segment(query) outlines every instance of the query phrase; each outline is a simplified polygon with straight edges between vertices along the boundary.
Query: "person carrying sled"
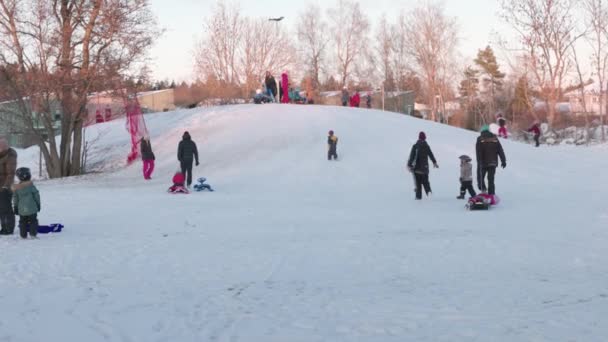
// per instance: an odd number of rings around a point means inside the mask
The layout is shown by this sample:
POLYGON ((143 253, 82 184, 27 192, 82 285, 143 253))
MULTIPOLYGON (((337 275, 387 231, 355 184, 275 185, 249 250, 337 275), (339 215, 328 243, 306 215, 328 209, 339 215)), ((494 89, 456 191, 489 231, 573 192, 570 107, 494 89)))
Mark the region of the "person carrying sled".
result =
POLYGON ((1 226, 0 235, 9 235, 13 234, 15 226, 15 215, 13 211, 12 198, 13 198, 12 187, 14 183, 17 161, 17 153, 14 149, 10 148, 7 140, 0 137, 0 228, 1 226))
POLYGON ((196 166, 199 166, 199 157, 197 149, 196 143, 192 141, 190 134, 186 131, 183 135, 182 139, 178 146, 178 154, 177 156, 180 163, 181 168, 181 172, 187 179, 187 188, 192 184, 192 173, 193 163, 194 161, 196 166))
POLYGON ((328 147, 328 160, 337 160, 338 156, 337 153, 337 149, 338 137, 334 135, 334 131, 330 130, 328 134, 328 141, 327 139, 328 147))
POLYGON ((410 172, 413 172, 415 178, 416 190, 416 200, 422 200, 422 190, 423 186, 427 196, 431 196, 432 192, 429 180, 429 174, 430 172, 428 159, 431 159, 435 168, 439 167, 431 149, 426 140, 426 136, 424 132, 420 132, 418 140, 413 146, 411 150, 407 165, 410 172))
POLYGON ((500 157, 501 167, 506 169, 506 159, 504 151, 500 142, 497 136, 491 133, 488 126, 484 125, 481 130, 480 136, 477 138, 476 147, 476 156, 478 168, 478 187, 483 193, 487 193, 491 195, 495 195, 495 179, 496 169, 498 166, 498 160, 500 157), (488 186, 486 189, 485 181, 486 175, 488 179, 488 186))
POLYGON ((349 103, 350 97, 348 90, 346 86, 344 86, 342 90, 341 97, 342 102, 342 106, 346 107, 349 103))
POLYGON ((20 234, 21 238, 26 239, 29 232, 30 238, 36 238, 38 230, 38 222, 37 215, 41 209, 41 204, 39 192, 31 180, 31 173, 29 168, 22 167, 16 170, 16 175, 20 182, 19 184, 13 186, 14 198, 14 212, 20 217, 19 226, 20 234))
POLYGON ((460 183, 461 185, 460 190, 460 194, 456 199, 465 199, 465 195, 468 190, 470 197, 475 197, 476 193, 473 186, 473 168, 471 163, 472 159, 467 155, 461 155, 459 158, 461 162, 460 165, 460 183))
POLYGON ((140 147, 143 164, 143 175, 145 180, 150 180, 155 166, 155 156, 152 150, 149 136, 145 135, 140 142, 140 147))
POLYGON ((527 131, 528 132, 533 133, 536 146, 535 144, 535 146, 538 147, 540 146, 540 138, 541 134, 540 123, 538 120, 535 120, 533 124, 527 131))

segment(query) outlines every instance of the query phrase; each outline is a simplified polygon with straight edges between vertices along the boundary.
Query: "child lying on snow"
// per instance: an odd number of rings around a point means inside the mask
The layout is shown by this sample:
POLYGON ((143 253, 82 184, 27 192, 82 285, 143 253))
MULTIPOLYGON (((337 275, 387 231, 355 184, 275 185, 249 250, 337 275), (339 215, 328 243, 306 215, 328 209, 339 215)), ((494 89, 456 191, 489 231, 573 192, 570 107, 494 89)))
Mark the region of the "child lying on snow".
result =
POLYGON ((176 172, 172 180, 173 182, 173 186, 171 186, 168 190, 169 193, 177 194, 181 193, 183 194, 187 194, 189 193, 188 189, 184 186, 185 181, 185 177, 183 173, 179 172, 176 172))

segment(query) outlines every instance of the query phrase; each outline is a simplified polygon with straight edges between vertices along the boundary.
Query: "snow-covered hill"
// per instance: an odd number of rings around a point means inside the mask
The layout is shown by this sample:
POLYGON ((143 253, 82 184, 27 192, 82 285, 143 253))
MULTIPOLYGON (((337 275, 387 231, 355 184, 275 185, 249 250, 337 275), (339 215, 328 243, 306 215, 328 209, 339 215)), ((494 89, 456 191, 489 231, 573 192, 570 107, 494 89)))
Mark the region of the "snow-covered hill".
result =
MULTIPOLYGON (((43 200, 42 223, 64 222, 65 232, 32 241, 0 236, 0 341, 570 341, 603 341, 608 335, 608 211, 605 203, 608 187, 606 148, 536 147, 504 141, 509 166, 497 174, 497 189, 503 203, 489 212, 466 212, 458 199, 459 155, 474 154, 475 133, 395 114, 337 107, 269 105, 243 105, 146 115, 158 164, 152 181, 143 181, 139 164, 123 167, 130 143, 123 121, 97 125, 86 131, 91 143, 90 166, 108 172, 73 179, 38 182, 43 200), (176 168, 176 144, 187 129, 199 146, 201 163, 194 176, 205 176, 218 192, 175 196, 164 193, 176 168), (409 150, 421 130, 425 131, 441 168, 431 172, 433 198, 414 202, 412 176, 404 170, 409 150), (326 133, 332 128, 339 137, 339 163, 326 161, 326 133)), ((36 150, 21 151, 20 165, 37 168, 36 150)))

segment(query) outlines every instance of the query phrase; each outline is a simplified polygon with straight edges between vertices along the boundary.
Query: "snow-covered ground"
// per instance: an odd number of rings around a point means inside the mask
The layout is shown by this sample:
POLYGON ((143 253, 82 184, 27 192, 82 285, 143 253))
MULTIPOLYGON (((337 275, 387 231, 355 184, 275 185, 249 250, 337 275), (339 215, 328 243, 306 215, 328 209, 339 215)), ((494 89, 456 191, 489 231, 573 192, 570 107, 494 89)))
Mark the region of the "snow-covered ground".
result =
MULTIPOLYGON (((244 105, 146 115, 157 160, 157 170, 149 183, 140 175, 141 163, 124 168, 130 140, 121 121, 92 126, 86 134, 93 141, 89 164, 107 172, 73 179, 38 182, 43 201, 42 223, 63 222, 67 228, 61 233, 23 242, 16 236, 0 238, 0 341, 307 341, 605 341, 608 335, 608 212, 605 201, 608 195, 607 148, 540 147, 504 141, 509 166, 497 174, 497 190, 503 202, 488 212, 466 212, 458 199, 459 155, 474 155, 475 133, 390 113, 337 107, 270 105, 244 105), (194 175, 205 176, 218 192, 171 195, 164 193, 177 166, 175 149, 183 131, 188 129, 199 146, 201 163, 194 175), (441 168, 432 171, 433 198, 414 202, 412 176, 404 170, 408 153, 420 130, 425 130, 441 168), (326 161, 326 133, 332 128, 339 137, 339 163, 326 161)), ((21 151, 20 165, 36 167, 36 150, 21 151)))

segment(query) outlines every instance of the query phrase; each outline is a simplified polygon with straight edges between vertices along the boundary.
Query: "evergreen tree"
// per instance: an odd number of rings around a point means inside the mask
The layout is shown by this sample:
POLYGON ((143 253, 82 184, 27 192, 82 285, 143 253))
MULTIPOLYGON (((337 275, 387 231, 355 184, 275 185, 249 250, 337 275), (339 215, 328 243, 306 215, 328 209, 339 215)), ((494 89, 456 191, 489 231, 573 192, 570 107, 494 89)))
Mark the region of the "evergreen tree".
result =
POLYGON ((482 83, 484 87, 484 93, 486 94, 489 112, 488 114, 493 115, 496 109, 496 99, 497 93, 502 89, 503 81, 506 75, 500 71, 500 67, 497 62, 493 50, 489 45, 483 50, 479 50, 477 57, 474 61, 476 65, 480 68, 480 71, 483 76, 482 83))
POLYGON ((476 130, 476 108, 479 106, 476 106, 479 88, 479 71, 469 66, 464 70, 464 78, 461 82, 459 88, 459 93, 464 103, 466 119, 466 128, 472 130, 476 130))

